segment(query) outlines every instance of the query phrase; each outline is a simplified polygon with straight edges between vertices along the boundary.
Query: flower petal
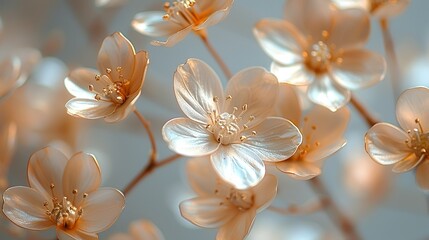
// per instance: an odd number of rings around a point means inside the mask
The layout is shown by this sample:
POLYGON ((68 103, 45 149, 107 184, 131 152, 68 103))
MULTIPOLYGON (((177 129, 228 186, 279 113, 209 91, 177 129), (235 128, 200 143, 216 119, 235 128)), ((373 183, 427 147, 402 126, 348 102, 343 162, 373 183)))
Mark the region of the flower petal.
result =
POLYGON ((243 133, 244 136, 248 136, 246 140, 241 143, 242 146, 249 149, 249 151, 253 151, 261 160, 272 162, 280 161, 288 158, 293 155, 302 141, 302 136, 297 127, 291 122, 285 119, 276 117, 270 117, 255 127, 243 133), (254 130, 257 135, 252 136, 254 130))
POLYGON ((429 127, 429 111, 425 110, 429 105, 429 89, 425 87, 417 87, 406 90, 402 93, 398 99, 396 107, 396 116, 399 123, 401 127, 405 130, 412 130, 416 128, 419 129, 416 119, 419 119, 421 125, 424 131, 428 131, 429 127))
POLYGON ((279 85, 277 79, 273 74, 268 72, 264 69, 259 67, 254 67, 252 68, 244 69, 232 77, 227 86, 226 91, 226 96, 232 96, 232 99, 225 102, 225 108, 226 112, 232 113, 235 106, 243 112, 241 116, 243 120, 242 124, 246 123, 248 119, 254 117, 254 120, 251 121, 246 125, 251 128, 262 122, 272 111, 278 95, 278 87, 279 85), (241 110, 244 105, 248 106, 246 112, 241 110))
POLYGON ((305 160, 307 162, 313 163, 317 166, 321 167, 322 164, 324 159, 332 155, 338 151, 343 147, 345 146, 347 141, 341 137, 335 139, 334 140, 333 138, 334 142, 331 141, 331 142, 319 145, 318 147, 312 150, 306 155, 305 160))
POLYGON ((185 219, 198 226, 206 228, 216 228, 221 226, 228 222, 235 216, 239 213, 237 209, 228 201, 222 198, 210 197, 198 197, 181 202, 179 206, 181 214, 185 219))
POLYGON ((75 199, 75 203, 80 203, 83 198, 83 193, 90 193, 97 190, 101 183, 101 171, 99 166, 94 156, 90 154, 80 152, 73 155, 69 161, 68 161, 64 171, 63 180, 63 187, 64 195, 69 199, 75 199), (73 194, 74 190, 78 191, 75 197, 73 194))
POLYGON ((279 89, 279 95, 276 102, 274 110, 274 115, 280 117, 290 120, 293 124, 298 125, 300 124, 301 113, 301 109, 298 97, 293 87, 287 84, 280 84, 279 89))
MULTIPOLYGON (((233 0, 227 0, 221 1, 217 0, 219 1, 205 1, 206 4, 207 3, 211 5, 207 6, 207 4, 204 8, 208 10, 201 12, 202 18, 204 18, 206 14, 207 15, 208 15, 205 21, 204 21, 196 26, 195 25, 195 30, 201 30, 209 27, 215 25, 223 20, 229 13, 231 9, 233 2, 233 0), (210 12, 213 11, 214 9, 214 12, 210 12)), ((197 1, 197 3, 199 2, 201 1, 197 1)), ((203 10, 203 6, 202 7, 202 11, 203 10)), ((204 2, 203 0, 202 3, 204 3, 204 2)))
POLYGON ((138 221, 135 221, 130 224, 130 231, 135 240, 164 240, 164 237, 159 229, 151 222, 147 220, 142 220, 138 221))
POLYGON ((163 18, 166 12, 162 11, 146 11, 142 12, 136 14, 132 20, 131 24, 134 29, 140 33, 148 36, 157 37, 167 36, 179 31, 184 27, 169 21, 165 21, 163 18))
POLYGON ((99 51, 98 56, 97 62, 98 68, 103 75, 107 75, 113 82, 121 80, 123 78, 127 79, 131 79, 132 75, 134 71, 135 63, 135 51, 133 46, 128 39, 123 36, 121 32, 116 32, 111 35, 105 38, 103 42, 99 51), (120 71, 119 72, 118 67, 121 67, 120 71), (109 74, 107 69, 111 70, 109 74))
POLYGON ((246 189, 259 183, 265 175, 265 166, 261 158, 251 149, 240 144, 232 144, 227 146, 223 146, 211 155, 211 160, 215 170, 221 178, 232 185, 237 189, 246 189))
POLYGON ((403 12, 409 4, 411 0, 400 0, 396 1, 389 1, 379 7, 372 10, 372 14, 377 17, 382 18, 388 18, 393 17, 403 12))
POLYGON ((149 62, 149 57, 147 52, 143 51, 139 51, 136 55, 135 58, 135 62, 136 66, 135 66, 133 74, 130 80, 130 86, 129 95, 132 95, 141 90, 142 87, 145 79, 146 72, 149 62))
POLYGON ((216 189, 217 181, 217 176, 214 170, 210 160, 210 156, 206 156, 202 157, 194 158, 188 160, 186 167, 189 183, 193 190, 200 196, 208 196, 213 195, 213 191, 216 189))
POLYGON ((120 215, 125 205, 125 198, 123 194, 116 189, 112 188, 100 188, 99 190, 90 193, 84 202, 82 206, 84 213, 79 220, 76 227, 78 229, 88 233, 98 233, 103 231, 109 228, 116 220, 120 215))
POLYGON ((75 98, 70 100, 66 103, 67 113, 71 115, 80 117, 88 119, 95 119, 102 118, 108 116, 114 112, 116 108, 116 105, 110 102, 98 101, 94 99, 79 98, 75 98))
POLYGON ((193 120, 206 125, 209 122, 207 113, 216 110, 217 114, 221 110, 218 108, 222 106, 224 101, 223 90, 220 80, 212 68, 202 61, 197 59, 188 59, 186 63, 179 66, 174 75, 174 89, 176 98, 179 105, 182 110, 187 116, 193 120), (214 102, 214 97, 218 97, 218 103, 214 102))
POLYGON ((415 167, 426 158, 425 157, 423 154, 420 158, 418 157, 414 154, 410 154, 409 156, 404 159, 398 162, 393 166, 392 171, 396 173, 400 173, 412 170, 415 167))
POLYGON ((14 56, 10 56, 0 60, 0 97, 2 97, 9 93, 9 91, 10 91, 17 87, 20 76, 22 72, 22 63, 18 57, 14 56))
POLYGON ((106 87, 105 81, 96 81, 94 77, 100 73, 92 69, 86 68, 80 68, 73 70, 70 74, 64 81, 65 86, 71 95, 80 98, 90 98, 94 99, 96 93, 89 91, 89 85, 94 86, 94 89, 100 90, 106 87))
POLYGON ((85 233, 78 231, 70 230, 72 231, 65 231, 59 228, 57 228, 57 236, 59 240, 98 240, 98 235, 96 234, 85 233))
POLYGON ((290 65, 303 64, 304 59, 302 55, 303 49, 305 49, 306 41, 296 27, 290 23, 283 20, 263 19, 256 24, 253 30, 255 36, 262 48, 273 60, 279 64, 288 66, 290 65))
POLYGON ((51 190, 56 196, 63 196, 62 185, 62 179, 64 170, 68 161, 68 160, 64 154, 54 148, 47 147, 32 154, 29 160, 27 172, 28 176, 28 180, 30 187, 35 189, 41 193, 46 200, 52 198, 51 190), (55 184, 52 191, 51 188, 51 184, 55 184))
POLYGON ((151 44, 155 46, 173 47, 175 45, 186 37, 193 29, 193 25, 190 25, 176 32, 172 35, 170 35, 166 41, 152 41, 151 44))
POLYGON ((317 104, 324 106, 332 111, 336 111, 340 108, 344 106, 350 99, 351 95, 349 90, 345 89, 333 82, 327 74, 318 75, 311 85, 307 88, 307 94, 310 100, 317 104))
POLYGON ((132 95, 128 96, 126 101, 122 104, 117 107, 113 113, 109 115, 104 118, 105 121, 110 123, 122 121, 124 119, 130 114, 130 112, 135 110, 135 104, 142 92, 138 91, 132 95))
POLYGON ((0 182, 0 191, 3 190, 1 184, 2 178, 4 177, 6 178, 8 174, 9 168, 13 155, 15 151, 17 140, 17 124, 13 122, 9 122, 0 126, 0 182))
POLYGON ((388 165, 397 163, 404 159, 406 159, 410 154, 414 155, 406 145, 405 142, 409 137, 405 132, 393 125, 386 123, 378 123, 368 130, 365 136, 365 149, 372 159, 379 163, 383 165, 388 165))
POLYGON ((278 185, 277 179, 274 175, 268 174, 267 174, 259 184, 255 186, 252 190, 254 194, 254 203, 257 210, 257 212, 259 212, 266 208, 274 199, 277 193, 277 183, 278 185))
POLYGON ((170 149, 182 155, 189 156, 202 156, 210 154, 218 149, 219 143, 215 141, 215 140, 212 134, 206 130, 204 126, 189 119, 185 118, 176 118, 167 122, 163 127, 162 132, 164 140, 166 141, 170 149))
POLYGON ((429 161, 426 159, 418 165, 416 171, 416 181, 418 185, 421 189, 425 191, 429 191, 429 161))
POLYGON ((345 88, 352 90, 363 88, 371 86, 380 81, 384 78, 386 70, 386 62, 382 56, 372 52, 365 50, 359 49, 344 52, 342 56, 342 61, 339 63, 332 64, 332 75, 336 82, 345 88))
POLYGON ((287 160, 276 163, 276 167, 281 171, 288 174, 289 175, 293 178, 299 180, 307 180, 312 178, 321 174, 321 169, 316 165, 312 163, 305 161, 304 161, 287 160))
POLYGON ((307 85, 311 83, 315 80, 316 77, 314 72, 306 68, 308 67, 302 63, 298 63, 289 65, 282 65, 275 62, 272 62, 271 66, 270 71, 277 76, 279 82, 281 83, 285 83, 293 85, 307 85))
POLYGON ((253 224, 256 214, 255 210, 253 208, 243 212, 242 212, 238 214, 228 223, 220 228, 216 237, 216 240, 223 240, 244 239, 248 235, 253 224))
POLYGON ((48 200, 41 194, 36 190, 31 188, 18 186, 20 187, 12 187, 6 190, 3 195, 3 212, 8 218, 12 222, 20 227, 32 230, 42 230, 54 226, 52 222, 46 214, 46 209, 44 206, 44 202, 48 200))

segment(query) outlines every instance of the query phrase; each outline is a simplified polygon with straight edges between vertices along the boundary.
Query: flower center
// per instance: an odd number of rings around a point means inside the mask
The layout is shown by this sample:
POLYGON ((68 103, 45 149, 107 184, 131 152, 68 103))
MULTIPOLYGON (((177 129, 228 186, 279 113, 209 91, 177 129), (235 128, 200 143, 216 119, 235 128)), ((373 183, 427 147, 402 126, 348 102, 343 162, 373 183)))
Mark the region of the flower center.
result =
MULTIPOLYGON (((292 157, 292 160, 299 161, 300 161, 304 160, 308 153, 314 149, 320 146, 320 142, 314 139, 313 140, 313 135, 316 130, 317 130, 317 126, 312 124, 311 128, 311 132, 306 134, 304 137, 303 142, 298 148, 296 152, 292 157)), ((308 124, 308 119, 306 116, 304 119, 303 125, 299 131, 304 132, 303 129, 305 129, 306 124, 308 124)))
POLYGON ((188 25, 197 24, 199 21, 199 19, 195 9, 194 6, 197 0, 177 0, 179 1, 174 1, 172 4, 168 2, 167 1, 164 5, 164 9, 166 13, 163 17, 164 20, 166 20, 174 22, 180 25, 184 25, 184 24, 188 25))
MULTIPOLYGON (((237 207, 237 209, 241 211, 245 211, 251 208, 254 204, 254 195, 251 191, 247 190, 242 190, 242 191, 232 188, 230 188, 230 189, 226 191, 224 196, 222 196, 225 200, 226 201, 237 207)), ((215 194, 218 195, 222 192, 221 191, 217 189, 215 189, 215 194)), ((225 202, 221 202, 220 205, 226 204, 225 203, 225 202)), ((223 186, 219 186, 220 188, 223 186)))
POLYGON ((332 56, 330 47, 324 42, 322 41, 318 41, 318 42, 312 45, 309 51, 304 52, 304 56, 306 60, 307 66, 316 71, 321 72, 326 71, 330 61, 332 60, 332 56))
MULTIPOLYGON (((220 114, 215 110, 208 113, 210 119, 210 123, 205 126, 207 130, 212 133, 217 142, 226 145, 233 143, 237 143, 245 141, 249 136, 240 135, 242 131, 248 128, 247 124, 255 119, 254 115, 249 117, 246 122, 243 122, 243 115, 247 110, 249 105, 245 104, 240 108, 240 112, 238 107, 234 107, 232 113, 224 112, 220 114)), ((215 96, 212 100, 217 104, 218 104, 219 98, 215 96)), ((227 101, 233 99, 229 95, 226 99, 227 101)), ((252 131, 252 135, 256 135, 256 131, 252 131)), ((217 105, 219 110, 221 108, 217 105)))
MULTIPOLYGON (((52 205, 53 205, 52 209, 49 209, 49 203, 46 201, 43 206, 47 209, 46 214, 50 217, 51 221, 55 223, 57 227, 62 227, 66 229, 73 229, 76 223, 82 215, 83 211, 82 207, 76 207, 75 200, 78 193, 76 189, 72 191, 74 197, 72 201, 68 201, 67 197, 63 197, 61 201, 56 197, 53 190, 55 187, 54 183, 50 185, 52 197, 52 205)), ((87 198, 88 194, 84 193, 83 197, 84 201, 87 198)))
POLYGON ((421 124, 419 118, 415 119, 415 122, 418 126, 418 128, 414 128, 413 130, 408 130, 407 132, 409 136, 409 139, 405 140, 405 142, 410 149, 414 152, 417 157, 421 157, 422 155, 426 155, 426 154, 429 149, 429 132, 425 132, 421 124))
POLYGON ((93 84, 89 85, 89 91, 96 93, 94 98, 98 101, 104 101, 111 102, 115 104, 120 105, 126 101, 129 89, 130 82, 122 76, 122 68, 117 66, 116 71, 118 72, 119 80, 117 81, 112 81, 111 72, 113 71, 109 68, 106 69, 106 75, 101 76, 96 74, 95 79, 96 81, 100 81, 103 77, 105 82, 107 82, 106 86, 97 92, 93 84))

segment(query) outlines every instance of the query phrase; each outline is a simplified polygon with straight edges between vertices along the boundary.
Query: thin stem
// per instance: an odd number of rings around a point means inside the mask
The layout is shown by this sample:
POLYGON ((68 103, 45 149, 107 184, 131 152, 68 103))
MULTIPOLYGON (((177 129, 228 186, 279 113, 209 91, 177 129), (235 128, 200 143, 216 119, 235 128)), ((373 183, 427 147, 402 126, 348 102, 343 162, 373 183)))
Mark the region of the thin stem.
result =
POLYGON ((328 199, 323 198, 322 199, 300 206, 295 205, 291 205, 287 208, 282 208, 273 206, 269 206, 268 209, 277 213, 285 215, 299 215, 310 214, 321 210, 327 207, 329 203, 328 199))
POLYGON ((151 145, 151 153, 149 159, 149 164, 154 164, 156 160, 157 156, 157 151, 156 142, 152 131, 150 127, 150 124, 137 109, 134 109, 134 112, 144 127, 148 135, 151 145))
POLYGON ((150 162, 145 166, 139 174, 135 176, 133 180, 126 186, 122 192, 123 192, 124 196, 127 196, 128 193, 142 180, 146 177, 150 175, 153 171, 170 163, 171 163, 181 157, 183 156, 176 154, 159 161, 156 161, 152 163, 150 162))
POLYGON ((331 198, 329 193, 325 186, 317 176, 309 181, 310 185, 317 194, 324 197, 327 205, 327 214, 331 219, 340 229, 343 233, 347 239, 353 240, 357 240, 362 239, 356 229, 352 221, 345 215, 342 212, 331 198))
POLYGON ((218 64, 222 70, 224 74, 228 80, 232 77, 232 74, 230 70, 220 56, 213 47, 211 43, 209 41, 207 36, 205 32, 198 32, 197 35, 200 36, 201 39, 210 53, 218 64))
POLYGON ((400 91, 398 88, 399 85, 401 80, 401 74, 397 58, 395 51, 393 39, 389 29, 389 24, 387 19, 386 18, 382 18, 381 20, 380 18, 380 25, 382 32, 384 46, 388 65, 388 69, 390 77, 392 82, 392 86, 395 96, 395 97, 399 95, 400 91))
POLYGON ((377 123, 379 121, 371 115, 363 105, 352 95, 350 101, 350 102, 355 108, 366 122, 369 127, 371 127, 377 123))

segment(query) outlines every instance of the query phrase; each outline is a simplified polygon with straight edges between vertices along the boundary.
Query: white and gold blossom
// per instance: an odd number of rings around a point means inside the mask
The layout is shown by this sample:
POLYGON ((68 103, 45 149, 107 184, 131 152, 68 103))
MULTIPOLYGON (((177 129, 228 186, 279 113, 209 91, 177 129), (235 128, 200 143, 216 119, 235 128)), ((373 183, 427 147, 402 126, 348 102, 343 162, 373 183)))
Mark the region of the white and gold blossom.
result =
POLYGON ((410 4, 411 0, 332 0, 338 7, 343 8, 362 8, 368 11, 372 15, 381 19, 393 17, 403 12, 407 7, 410 4))

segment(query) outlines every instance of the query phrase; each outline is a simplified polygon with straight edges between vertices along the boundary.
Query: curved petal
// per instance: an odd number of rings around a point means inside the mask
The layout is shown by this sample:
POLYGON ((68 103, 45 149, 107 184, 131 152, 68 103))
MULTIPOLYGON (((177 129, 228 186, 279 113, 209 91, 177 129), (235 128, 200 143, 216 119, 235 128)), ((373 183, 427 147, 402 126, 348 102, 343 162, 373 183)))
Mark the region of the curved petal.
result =
POLYGON ((145 79, 146 72, 149 62, 149 56, 147 52, 143 51, 140 51, 136 54, 135 59, 135 66, 133 74, 130 80, 130 86, 129 95, 132 95, 141 90, 142 87, 145 79))
POLYGON ((147 220, 142 220, 138 221, 135 221, 130 224, 130 232, 131 234, 134 238, 134 240, 164 240, 164 237, 159 229, 151 222, 147 220))
POLYGON ((209 14, 206 19, 201 23, 196 26, 195 25, 195 30, 201 30, 209 27, 215 25, 223 20, 229 13, 231 9, 233 2, 233 0, 220 1, 216 1, 205 1, 206 3, 210 2, 211 6, 206 6, 205 8, 209 10, 207 10, 202 12, 201 14, 204 19, 205 15, 209 14), (210 11, 215 10, 214 13, 210 11))
POLYGON ((288 0, 285 7, 285 19, 293 24, 296 28, 301 30, 305 37, 310 39, 310 42, 314 42, 322 39, 322 32, 331 30, 332 25, 333 21, 333 17, 337 14, 337 10, 331 6, 331 2, 328 0, 288 0))
POLYGON ((238 214, 238 210, 227 200, 222 198, 210 197, 198 197, 181 202, 179 206, 181 214, 185 219, 198 226, 206 228, 216 228, 221 226, 230 221, 234 216, 238 214))
POLYGON ((193 120, 206 125, 209 122, 208 113, 215 111, 219 113, 224 101, 223 89, 219 78, 211 67, 201 60, 195 59, 188 59, 186 63, 179 66, 174 75, 174 90, 177 101, 184 114, 193 120), (217 96, 217 103, 213 100, 217 96))
POLYGON ((248 234, 249 233, 254 221, 256 214, 255 210, 253 208, 246 211, 236 215, 230 222, 220 228, 217 234, 216 239, 217 240, 226 240, 245 239, 245 238, 248 234))
POLYGON ((398 99, 396 106, 396 116, 399 123, 401 127, 405 130, 412 130, 416 128, 419 129, 416 119, 418 119, 424 131, 429 131, 429 111, 427 111, 429 104, 429 89, 425 87, 417 87, 406 90, 402 93, 398 99))
POLYGON ((360 1, 354 0, 332 0, 333 3, 340 9, 352 8, 369 9, 369 6, 371 2, 370 0, 358 0, 360 1))
POLYGON ((193 29, 193 25, 190 25, 176 32, 172 35, 170 35, 166 41, 152 41, 151 44, 155 46, 173 47, 175 45, 186 37, 193 29))
POLYGON ((132 27, 137 31, 142 34, 153 37, 161 37, 170 35, 183 29, 183 27, 171 21, 166 21, 162 18, 166 13, 163 11, 147 11, 141 12, 136 14, 133 19, 131 23, 132 27))
POLYGON ((71 115, 80 117, 88 119, 95 119, 102 118, 108 116, 114 112, 117 106, 111 102, 99 101, 93 99, 79 98, 75 98, 70 100, 66 103, 67 113, 71 115))
POLYGON ((94 156, 90 154, 80 152, 73 155, 69 161, 68 161, 64 171, 63 180, 63 189, 64 195, 69 199, 75 199, 76 204, 80 203, 83 198, 83 193, 90 193, 97 190, 101 183, 101 171, 99 166, 94 156), (74 197, 73 191, 77 189, 77 193, 74 197))
POLYGON ((106 87, 105 81, 96 81, 94 77, 100 73, 92 69, 86 68, 79 68, 72 71, 69 76, 65 78, 64 83, 66 88, 70 94, 76 97, 81 98, 90 98, 94 99, 96 93, 89 91, 89 85, 94 86, 94 89, 100 90, 106 87))
POLYGON ((293 85, 306 85, 310 84, 314 81, 316 77, 314 72, 308 69, 304 63, 299 63, 288 65, 282 65, 275 62, 272 62, 270 70, 273 74, 275 74, 278 79, 279 83, 285 83, 293 85))
POLYGON ((405 143, 406 140, 409 139, 408 135, 403 131, 395 126, 387 123, 378 123, 368 130, 365 136, 365 148, 367 152, 371 157, 375 161, 383 165, 388 165, 397 163, 406 158, 411 154, 414 155, 407 147, 405 143))
POLYGON ((337 138, 332 142, 323 144, 321 144, 313 149, 306 155, 305 160, 307 162, 313 163, 314 164, 319 167, 323 164, 323 160, 328 157, 332 155, 338 151, 343 147, 346 145, 346 140, 341 137, 337 138))
POLYGON ((365 50, 359 49, 344 52, 341 62, 337 62, 331 65, 332 67, 331 72, 333 77, 336 81, 338 83, 345 88, 352 90, 368 87, 373 85, 380 81, 384 78, 386 70, 386 62, 382 56, 372 52, 365 50))
POLYGON ((377 17, 382 18, 388 18, 393 17, 403 12, 409 4, 411 0, 399 0, 397 1, 389 1, 384 4, 381 4, 380 7, 376 8, 372 10, 372 14, 377 17))
POLYGON ((48 147, 40 150, 31 155, 28 164, 27 174, 30 187, 35 189, 41 193, 44 197, 47 200, 52 198, 52 190, 55 196, 63 196, 62 185, 62 179, 65 168, 68 160, 64 154, 54 148, 48 147), (54 184, 54 188, 51 190, 51 184, 54 184))
POLYGON ((246 189, 259 183, 265 175, 265 166, 259 155, 258 155, 247 147, 242 146, 242 144, 232 144, 227 146, 221 146, 219 150, 215 152, 211 155, 211 160, 215 170, 221 178, 232 185, 237 189, 246 189))
POLYGON ((224 103, 226 112, 232 113, 234 108, 237 107, 241 113, 240 114, 242 119, 241 124, 244 124, 253 117, 255 118, 246 125, 250 128, 257 125, 264 120, 271 113, 278 96, 278 87, 279 85, 277 79, 273 74, 268 72, 264 69, 259 67, 254 67, 252 68, 244 69, 232 77, 227 86, 226 91, 226 96, 232 96, 232 98, 224 103), (248 107, 245 111, 242 110, 245 105, 248 107))
POLYGON ((76 228, 84 232, 89 233, 98 233, 103 231, 109 228, 117 219, 120 215, 122 211, 125 206, 125 198, 123 194, 116 189, 112 188, 100 188, 99 190, 90 193, 84 202, 82 206, 84 213, 79 220, 77 224, 76 228))
POLYGON ((334 47, 337 49, 345 49, 363 47, 367 41, 369 36, 370 30, 370 17, 367 11, 363 9, 355 8, 346 9, 339 11, 335 14, 332 31, 330 33, 328 42, 336 46, 334 47))
POLYGON ((210 156, 205 156, 203 157, 193 158, 188 160, 186 167, 189 183, 193 190, 200 196, 208 196, 213 195, 214 190, 216 189, 217 181, 217 176, 210 161, 210 156))
POLYGON ((68 231, 65 231, 59 228, 57 228, 57 236, 59 240, 98 240, 98 235, 96 234, 85 233, 77 231, 72 230, 68 231))
POLYGON ((288 174, 293 178, 299 180, 307 180, 317 176, 321 174, 321 169, 316 165, 312 163, 305 161, 286 160, 281 162, 276 163, 276 167, 281 171, 288 174))
POLYGON ((277 179, 274 175, 268 174, 267 174, 260 183, 253 188, 252 189, 254 196, 254 205, 257 210, 257 212, 259 212, 268 207, 269 205, 274 199, 277 193, 277 183, 278 185, 277 179))
POLYGON ((429 161, 426 159, 418 165, 416 171, 416 181, 418 185, 421 189, 425 191, 429 191, 429 161))
POLYGON ((263 19, 258 22, 253 29, 253 33, 264 51, 276 62, 282 65, 290 65, 303 64, 304 60, 302 53, 306 45, 306 41, 296 27, 290 23, 283 20, 263 19))
POLYGON ((127 100, 122 104, 116 107, 115 111, 111 114, 105 117, 104 119, 105 121, 110 123, 122 121, 124 119, 130 114, 130 112, 135 110, 135 104, 142 92, 138 91, 132 95, 127 97, 127 100))
POLYGON ((18 57, 14 56, 10 56, 0 60, 0 97, 2 97, 9 93, 9 91, 10 91, 17 87, 23 68, 22 63, 18 57))
POLYGON ((426 158, 425 157, 423 154, 420 158, 418 157, 414 154, 410 154, 404 159, 403 159, 395 164, 392 169, 392 171, 396 173, 400 173, 412 170, 415 167, 426 158))
POLYGON ((134 71, 135 63, 135 51, 133 46, 127 38, 123 36, 121 32, 116 32, 111 35, 105 38, 103 42, 99 51, 98 56, 97 62, 98 68, 102 74, 107 75, 113 82, 118 81, 124 78, 130 80, 134 71), (118 67, 121 67, 120 72, 118 67), (108 71, 109 68, 112 71, 108 71))
POLYGON ((274 115, 284 118, 290 121, 298 127, 300 123, 301 113, 301 109, 299 101, 297 94, 293 88, 293 87, 287 84, 280 84, 279 89, 279 95, 276 102, 274 110, 274 115))
POLYGON ((296 126, 291 122, 285 119, 276 117, 270 117, 255 127, 243 133, 244 136, 248 136, 246 140, 241 143, 242 147, 247 148, 255 154, 259 156, 259 158, 265 161, 274 162, 286 159, 293 155, 302 141, 302 135, 296 126))
POLYGON ((329 109, 334 112, 335 111, 342 107, 349 102, 351 96, 350 91, 339 86, 331 80, 331 78, 326 74, 318 75, 312 84, 308 87, 307 92, 309 99, 315 103, 323 106, 329 109))
POLYGON ((34 230, 41 230, 49 228, 54 226, 54 225, 46 213, 46 209, 44 206, 44 202, 48 200, 44 196, 34 189, 26 187, 22 187, 13 187, 6 190, 3 194, 3 212, 7 217, 11 221, 15 224, 23 228, 34 230))
POLYGON ((162 134, 164 139, 167 143, 170 149, 182 155, 189 156, 201 156, 208 155, 212 153, 218 149, 219 143, 214 140, 213 134, 207 131, 204 126, 189 119, 185 118, 176 118, 169 121, 163 126, 162 130, 162 134))

